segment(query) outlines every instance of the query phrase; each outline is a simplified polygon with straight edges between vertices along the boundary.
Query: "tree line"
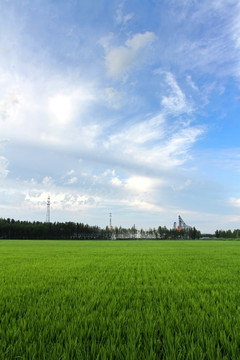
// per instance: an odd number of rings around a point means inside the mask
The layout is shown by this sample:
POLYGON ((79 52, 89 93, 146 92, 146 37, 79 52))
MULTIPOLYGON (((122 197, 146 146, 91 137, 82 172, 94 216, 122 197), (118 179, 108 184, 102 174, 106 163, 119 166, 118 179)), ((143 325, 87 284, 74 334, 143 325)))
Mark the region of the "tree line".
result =
POLYGON ((147 230, 139 230, 134 227, 129 228, 118 227, 110 228, 107 226, 103 229, 97 226, 91 226, 83 223, 67 222, 57 222, 51 223, 35 221, 32 222, 28 221, 23 221, 11 219, 10 218, 6 219, 0 218, 0 238, 3 239, 198 239, 201 237, 201 233, 195 227, 193 228, 179 230, 173 229, 168 229, 165 227, 151 228, 147 230))
POLYGON ((215 237, 218 238, 223 238, 234 239, 238 239, 240 236, 240 229, 236 229, 232 231, 230 230, 216 230, 215 233, 215 237))
POLYGON ((0 219, 0 238, 13 239, 68 239, 81 238, 86 239, 105 238, 105 231, 101 229, 97 226, 92 226, 86 225, 82 223, 66 222, 58 222, 50 223, 35 221, 32 222, 28 221, 21 221, 7 218, 9 219, 0 219))

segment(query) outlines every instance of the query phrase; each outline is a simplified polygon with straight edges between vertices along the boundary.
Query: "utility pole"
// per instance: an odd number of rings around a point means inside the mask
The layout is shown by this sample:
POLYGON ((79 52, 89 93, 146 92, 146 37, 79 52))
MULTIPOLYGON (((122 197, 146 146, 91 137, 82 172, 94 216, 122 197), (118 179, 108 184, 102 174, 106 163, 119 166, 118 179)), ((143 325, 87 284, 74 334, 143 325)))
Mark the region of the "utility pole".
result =
POLYGON ((109 213, 109 218, 110 230, 112 230, 112 213, 109 213))
POLYGON ((47 208, 46 219, 46 223, 50 223, 50 196, 48 196, 47 201, 47 208))

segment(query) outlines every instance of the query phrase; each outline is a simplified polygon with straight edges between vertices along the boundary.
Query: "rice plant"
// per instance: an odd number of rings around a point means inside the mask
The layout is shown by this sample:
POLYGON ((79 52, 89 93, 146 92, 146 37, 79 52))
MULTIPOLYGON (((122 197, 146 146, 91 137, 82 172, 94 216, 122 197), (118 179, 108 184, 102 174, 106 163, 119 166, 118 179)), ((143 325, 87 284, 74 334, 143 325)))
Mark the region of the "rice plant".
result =
POLYGON ((193 359, 240 359, 240 242, 236 241, 53 241, 8 241, 0 240, 0 359, 52 359, 193 359))

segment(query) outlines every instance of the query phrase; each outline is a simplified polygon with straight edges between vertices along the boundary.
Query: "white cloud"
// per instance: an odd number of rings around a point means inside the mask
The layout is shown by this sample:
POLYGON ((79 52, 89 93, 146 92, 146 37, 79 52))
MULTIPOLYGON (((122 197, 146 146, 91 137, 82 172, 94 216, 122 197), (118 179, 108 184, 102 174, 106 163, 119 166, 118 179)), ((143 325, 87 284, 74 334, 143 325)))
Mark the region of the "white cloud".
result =
POLYGON ((39 190, 31 190, 31 191, 26 193, 25 195, 25 199, 26 205, 32 208, 40 208, 38 209, 45 210, 47 207, 47 199, 50 193, 39 190))
POLYGON ((239 2, 236 2, 237 4, 234 15, 234 19, 232 22, 231 32, 232 38, 234 42, 236 50, 237 50, 236 59, 237 60, 236 73, 237 76, 240 77, 240 56, 239 52, 240 48, 240 6, 239 2))
POLYGON ((71 119, 72 115, 72 107, 71 100, 69 97, 59 94, 49 98, 49 108, 57 123, 66 125, 65 124, 71 119))
MULTIPOLYGON (((114 170, 113 170, 108 169, 104 171, 101 175, 105 177, 109 175, 110 173, 111 175, 114 170)), ((115 175, 115 172, 114 173, 115 175)))
POLYGON ((198 87, 196 85, 192 79, 192 78, 189 74, 188 76, 187 74, 186 79, 191 88, 196 91, 199 91, 198 87))
POLYGON ((174 191, 181 191, 188 187, 192 184, 192 180, 190 179, 186 179, 188 180, 184 181, 184 183, 182 183, 176 186, 174 184, 172 187, 174 191))
POLYGON ((78 178, 76 177, 71 177, 67 182, 67 184, 73 184, 77 182, 78 178))
MULTIPOLYGON (((58 7, 59 18, 55 17, 53 31, 49 37, 47 17, 36 15, 36 24, 42 28, 39 45, 35 40, 34 23, 30 22, 31 16, 12 15, 13 24, 3 26, 6 45, 9 37, 18 40, 7 57, 0 59, 0 114, 1 136, 8 139, 8 146, 0 158, 0 164, 1 195, 8 207, 18 206, 20 215, 26 213, 32 220, 39 209, 45 214, 47 197, 50 192, 53 209, 61 211, 65 220, 73 215, 66 212, 90 208, 95 215, 102 209, 127 205, 143 212, 159 212, 167 208, 166 220, 180 210, 194 216, 193 209, 197 201, 187 203, 189 198, 200 198, 201 191, 215 201, 208 202, 203 200, 205 206, 213 206, 221 190, 203 188, 205 184, 196 181, 196 176, 219 177, 218 184, 225 181, 234 185, 225 197, 234 194, 239 168, 239 159, 235 157, 229 161, 226 151, 217 149, 212 160, 207 149, 207 156, 198 153, 201 146, 194 148, 195 144, 206 130, 203 126, 196 126, 198 120, 212 122, 217 100, 211 105, 210 93, 219 95, 220 91, 225 88, 226 94, 236 95, 231 79, 224 83, 224 75, 240 76, 240 60, 240 7, 235 0, 208 1, 204 0, 198 4, 194 1, 162 2, 156 6, 159 11, 153 12, 155 5, 143 4, 141 10, 151 11, 151 16, 143 19, 142 14, 126 1, 117 4, 118 9, 111 5, 107 6, 108 13, 115 20, 96 24, 90 12, 84 20, 63 25, 57 20, 62 19, 64 4, 58 7), (112 34, 100 40, 105 52, 105 63, 108 79, 102 73, 102 62, 98 60, 102 49, 95 45, 101 35, 112 30, 109 26, 110 22, 117 34, 112 34), (234 172, 234 176, 223 175, 224 180, 212 170, 213 165, 222 171, 222 163, 234 172), (131 77, 131 83, 121 82, 121 88, 113 80, 126 78, 141 68, 141 76, 131 77), (159 71, 160 79, 153 76, 153 65, 169 71, 159 71), (194 161, 194 155, 205 160, 194 161), (148 61, 147 72, 143 65, 148 61), (202 109, 208 100, 208 108, 202 109), (204 96, 208 99, 202 105, 204 96), (35 211, 27 211, 33 206, 35 211), (196 175, 199 168, 203 169, 196 175)), ((239 200, 236 193, 230 204, 239 207, 239 200)), ((17 5, 27 15, 25 6, 17 5)), ((90 211, 85 218, 87 223, 91 217, 90 211)), ((219 121, 216 135, 223 123, 219 121)), ((206 135, 203 147, 209 141, 206 135)), ((230 98, 223 97, 226 105, 230 98)), ((9 13, 8 2, 4 5, 9 13)), ((125 216, 122 223, 129 221, 125 216)), ((145 221, 152 221, 150 215, 145 221)), ((210 146, 215 147, 216 140, 210 146)))
POLYGON ((168 72, 164 72, 165 78, 165 80, 168 86, 168 90, 169 94, 168 96, 163 95, 161 103, 163 107, 165 112, 171 114, 176 115, 184 113, 190 114, 193 110, 191 104, 189 104, 184 93, 183 93, 176 80, 172 73, 168 72))
POLYGON ((140 145, 150 141, 158 139, 159 140, 163 138, 165 134, 165 120, 163 114, 159 114, 148 120, 138 121, 139 123, 128 126, 116 135, 111 135, 109 139, 112 144, 116 144, 127 143, 131 146, 131 144, 138 144, 140 145))
POLYGON ((111 46, 107 43, 102 43, 105 47, 105 53, 106 51, 105 59, 108 76, 116 78, 120 77, 127 74, 130 69, 137 65, 141 62, 147 47, 156 39, 156 35, 152 32, 146 32, 142 34, 141 33, 135 34, 132 38, 127 40, 123 46, 111 46))
POLYGON ((74 171, 76 170, 72 169, 70 170, 65 174, 68 176, 70 176, 74 174, 76 172, 74 171))
POLYGON ((184 56, 188 67, 197 68, 206 73, 211 73, 215 71, 220 77, 231 76, 240 77, 240 57, 239 53, 240 43, 240 28, 239 24, 240 16, 240 8, 239 1, 231 0, 219 0, 210 2, 206 1, 201 2, 201 5, 194 9, 195 10, 191 15, 189 21, 198 28, 202 27, 203 23, 209 24, 203 32, 201 38, 197 38, 193 41, 186 41, 185 46, 184 56))
POLYGON ((117 90, 113 88, 107 88, 105 89, 107 96, 108 103, 112 108, 117 109, 119 109, 121 107, 123 96, 124 95, 117 90))
POLYGON ((6 120, 9 116, 14 115, 15 109, 20 100, 17 94, 11 93, 9 93, 4 99, 0 100, 0 121, 2 121, 6 120))
POLYGON ((51 178, 53 177, 47 176, 43 178, 42 183, 43 185, 49 187, 47 186, 52 186, 54 182, 55 181, 51 178))
POLYGON ((154 179, 148 177, 138 176, 130 176, 126 181, 126 188, 132 190, 130 191, 142 192, 148 192, 152 190, 155 184, 155 183, 154 179))
POLYGON ((24 179, 24 184, 28 185, 26 186, 33 188, 31 187, 37 186, 37 181, 33 178, 25 180, 24 179))
POLYGON ((122 203, 128 205, 126 206, 132 207, 136 210, 141 210, 149 212, 164 212, 164 209, 161 207, 157 205, 147 201, 137 199, 133 199, 131 200, 123 200, 122 203))
POLYGON ((111 179, 111 183, 115 186, 121 186, 122 185, 122 181, 117 177, 116 176, 111 179))
POLYGON ((71 141, 73 143, 79 133, 79 128, 82 128, 83 135, 82 140, 89 144, 86 138, 89 128, 93 140, 97 127, 94 123, 93 119, 86 118, 87 111, 98 103, 102 102, 104 98, 92 82, 80 81, 74 82, 71 76, 64 78, 54 74, 46 79, 44 73, 41 77, 36 74, 29 74, 29 76, 20 75, 17 77, 4 71, 4 80, 0 78, 0 85, 5 87, 7 95, 0 105, 0 117, 2 134, 8 139, 15 142, 51 144, 61 146, 65 145, 71 141), (31 78, 34 77, 34 82, 31 78))
MULTIPOLYGON (((171 169, 184 163, 191 156, 191 147, 201 134, 202 129, 192 126, 190 122, 181 123, 168 120, 169 112, 165 103, 165 111, 160 112, 153 110, 151 114, 139 113, 133 118, 120 109, 122 93, 118 88, 102 86, 102 90, 63 78, 57 81, 53 78, 33 82, 29 79, 22 79, 18 89, 19 103, 13 103, 15 115, 8 115, 8 122, 4 129, 4 135, 9 137, 11 144, 17 143, 26 148, 28 152, 32 154, 32 159, 27 162, 28 167, 31 161, 35 162, 34 153, 36 149, 43 154, 39 166, 39 173, 31 171, 27 174, 19 172, 22 177, 32 179, 19 190, 22 207, 27 211, 28 207, 45 214, 47 197, 50 192, 51 198, 51 207, 57 211, 79 211, 84 208, 96 209, 123 201, 130 206, 135 205, 136 209, 156 212, 163 211, 155 201, 164 186, 179 185, 171 173, 171 169), (117 120, 112 118, 112 113, 102 112, 105 90, 112 107, 119 110, 117 120), (98 103, 101 111, 96 111, 94 106, 98 103), (105 114, 109 117, 105 121, 105 114), (81 158, 81 165, 77 160, 81 158)), ((169 104, 173 97, 172 112, 189 114, 189 106, 186 98, 172 74, 168 73, 165 78, 169 90, 169 104)), ((123 46, 135 55, 145 49, 151 37, 142 38, 141 34, 132 38, 123 46)), ((25 168, 20 159, 14 163, 25 168)))
POLYGON ((178 120, 170 124, 162 114, 158 115, 149 120, 140 121, 136 124, 123 128, 122 131, 110 136, 108 140, 106 140, 105 145, 106 149, 117 155, 121 150, 121 157, 124 157, 126 166, 132 167, 135 164, 140 164, 144 168, 146 167, 152 171, 156 171, 158 169, 169 169, 181 165, 190 159, 191 159, 191 148, 193 145, 205 131, 204 126, 194 126, 189 122, 183 123, 178 121, 178 120))
POLYGON ((132 13, 130 13, 124 14, 123 11, 124 2, 120 3, 117 9, 115 18, 118 25, 122 25, 124 26, 133 18, 134 14, 132 13))
POLYGON ((5 157, 1 156, 0 157, 0 179, 3 178, 7 177, 8 173, 8 168, 7 170, 8 165, 8 161, 5 157))
MULTIPOLYGON (((63 210, 73 211, 77 211, 81 210, 85 208, 96 206, 99 202, 99 198, 95 196, 81 195, 71 192, 65 192, 57 190, 50 192, 51 206, 51 211, 56 212, 56 210, 65 211, 63 210)), ((46 208, 47 200, 49 193, 40 190, 33 190, 30 192, 25 194, 25 207, 28 207, 44 211, 46 208)))
POLYGON ((177 132, 173 134, 170 140, 166 146, 163 150, 163 152, 168 160, 174 164, 180 164, 184 162, 188 159, 188 151, 193 143, 196 142, 196 141, 199 136, 203 134, 204 130, 202 127, 189 127, 187 128, 181 129, 177 132))
POLYGON ((89 104, 90 103, 95 101, 95 97, 91 90, 86 87, 86 88, 79 86, 71 87, 63 92, 58 92, 51 95, 48 99, 48 103, 50 114, 50 118, 53 123, 59 125, 67 125, 69 121, 75 120, 76 115, 79 118, 89 104))
POLYGON ((240 207, 240 198, 236 198, 232 197, 229 199, 229 204, 235 207, 240 207))

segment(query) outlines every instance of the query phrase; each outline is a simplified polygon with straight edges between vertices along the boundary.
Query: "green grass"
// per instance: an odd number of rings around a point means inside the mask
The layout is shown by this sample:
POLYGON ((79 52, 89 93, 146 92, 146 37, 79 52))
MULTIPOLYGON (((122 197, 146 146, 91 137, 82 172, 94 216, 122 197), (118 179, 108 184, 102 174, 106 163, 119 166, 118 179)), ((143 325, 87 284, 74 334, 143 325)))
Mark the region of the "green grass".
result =
POLYGON ((240 359, 240 242, 211 241, 12 241, 0 240, 0 359, 45 359, 50 360, 93 359, 240 359))

